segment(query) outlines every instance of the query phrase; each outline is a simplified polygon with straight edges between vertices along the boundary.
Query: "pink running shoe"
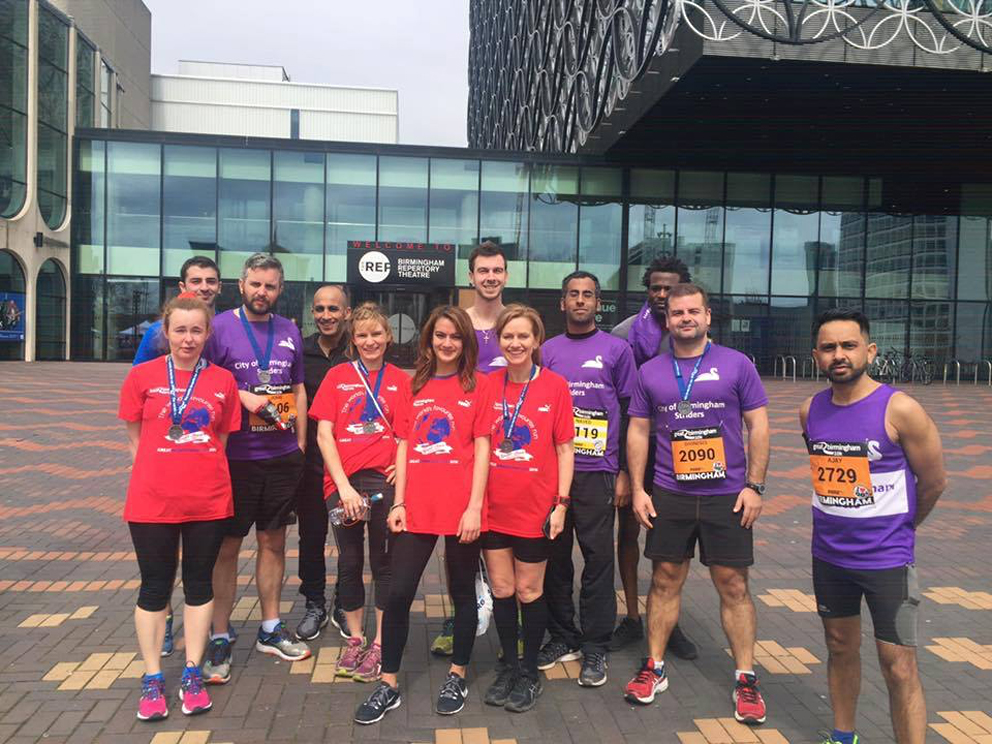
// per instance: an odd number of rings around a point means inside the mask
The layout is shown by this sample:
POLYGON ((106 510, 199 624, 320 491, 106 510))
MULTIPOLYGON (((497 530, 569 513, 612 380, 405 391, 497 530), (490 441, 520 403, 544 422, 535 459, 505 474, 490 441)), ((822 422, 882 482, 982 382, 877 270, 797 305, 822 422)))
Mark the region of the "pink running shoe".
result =
POLYGON ((368 648, 362 657, 360 666, 353 673, 352 678, 358 682, 374 682, 379 680, 381 676, 381 655, 382 653, 380 644, 373 643, 368 648))
POLYGON ((352 637, 347 640, 346 646, 337 663, 335 672, 336 676, 345 677, 352 677, 354 673, 360 666, 365 651, 363 640, 359 638, 352 637))
POLYGON ((142 681, 142 689, 137 716, 140 721, 154 721, 163 719, 168 716, 168 710, 165 692, 165 685, 163 677, 159 675, 152 677, 143 674, 142 681))
POLYGON ((179 692, 179 697, 182 702, 182 712, 186 715, 194 715, 208 711, 213 705, 205 688, 200 668, 188 663, 184 670, 179 692))

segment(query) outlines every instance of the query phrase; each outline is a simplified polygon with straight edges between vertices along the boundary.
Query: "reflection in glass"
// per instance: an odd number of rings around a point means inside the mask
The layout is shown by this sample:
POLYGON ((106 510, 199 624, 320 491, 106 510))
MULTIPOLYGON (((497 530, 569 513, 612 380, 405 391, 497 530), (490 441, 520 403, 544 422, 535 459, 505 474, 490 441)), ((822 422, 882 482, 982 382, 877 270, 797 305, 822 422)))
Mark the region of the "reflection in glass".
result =
POLYGON ((956 216, 923 215, 914 217, 913 230, 912 292, 913 299, 950 299, 953 288, 952 280, 955 270, 958 220, 956 216))
POLYGON ((426 158, 392 157, 382 156, 379 161, 378 241, 425 242, 427 234, 428 162, 426 158))
POLYGON ((348 241, 371 241, 376 239, 376 157, 372 155, 360 155, 329 153, 326 157, 326 245, 325 272, 326 280, 330 282, 346 282, 346 254, 348 241))
POLYGON ((579 204, 579 239, 578 268, 594 273, 600 281, 602 290, 614 290, 619 288, 619 276, 623 213, 622 200, 622 173, 619 169, 597 168, 582 168, 581 179, 581 196, 579 204))
POLYGON ((70 348, 72 359, 78 361, 101 361, 105 358, 104 349, 104 317, 106 308, 104 293, 104 277, 74 273, 72 280, 70 348))
POLYGON ((811 334, 815 308, 813 297, 778 297, 772 296, 770 306, 770 333, 768 339, 770 345, 764 352, 772 358, 779 355, 794 356, 797 361, 797 374, 802 374, 804 361, 810 357, 813 345, 811 334))
POLYGON ((729 173, 727 177, 727 206, 725 219, 723 292, 756 297, 768 294, 769 251, 771 227, 771 177, 765 174, 745 174, 729 173))
POLYGON ((160 145, 122 142, 110 142, 108 148, 107 236, 107 273, 119 275, 158 275, 160 270, 159 241, 160 215, 160 168, 161 150, 160 145))
POLYGON ((909 314, 909 307, 907 302, 899 300, 866 299, 865 304, 865 313, 870 320, 872 340, 877 344, 880 354, 886 354, 891 351, 900 354, 906 352, 909 314))
POLYGON ((930 301, 920 302, 913 301, 911 305, 909 349, 913 355, 924 355, 933 360, 945 360, 951 358, 952 327, 951 302, 930 301))
POLYGON ((109 66, 106 61, 101 58, 101 74, 100 78, 101 82, 100 95, 100 120, 99 127, 108 128, 113 125, 113 98, 115 83, 115 73, 109 66))
POLYGON ((268 251, 271 243, 270 228, 270 151, 220 148, 219 210, 218 239, 220 251, 220 267, 222 276, 231 277, 240 276, 244 262, 252 253, 268 251))
MULTIPOLYGON (((992 359, 992 302, 958 302, 956 311, 955 357, 963 363, 975 362, 986 359, 992 359)), ((983 369, 980 373, 980 378, 984 379, 985 373, 983 369)))
POLYGON ((36 360, 65 360, 66 283, 62 270, 51 258, 44 262, 37 277, 36 300, 36 340, 35 356, 36 360))
POLYGON ((867 297, 896 298, 904 298, 908 295, 912 250, 912 217, 898 215, 870 213, 867 220, 868 233, 867 240, 866 286, 865 291, 867 297))
POLYGON ((132 360, 144 334, 159 314, 159 284, 156 278, 128 279, 107 277, 107 361, 132 360))
POLYGON ((686 205, 677 207, 677 219, 676 254, 688 267, 692 281, 705 288, 708 292, 719 294, 721 285, 723 230, 724 209, 719 206, 709 206, 695 207, 686 205))
POLYGON ((75 175, 73 219, 71 223, 72 235, 72 268, 75 273, 88 274, 101 274, 104 269, 104 243, 105 143, 101 141, 84 141, 79 141, 77 166, 75 175))
POLYGON ((985 217, 977 217, 961 216, 960 221, 959 266, 967 269, 958 273, 957 297, 961 300, 992 300, 992 220, 985 217))
POLYGON ((12 0, 0 4, 0 90, 0 132, 6 132, 0 151, 0 217, 6 218, 14 216, 23 208, 26 192, 27 129, 27 56, 28 0, 12 0))
MULTIPOLYGON (((0 292, 25 293, 26 289, 25 276, 20 264, 13 254, 5 250, 0 250, 0 292)), ((15 360, 24 360, 24 342, 20 340, 10 340, 0 343, 0 361, 15 360)))
POLYGON ((712 302, 712 333, 722 345, 728 346, 755 358, 760 369, 771 368, 771 359, 769 355, 771 327, 768 315, 769 309, 766 298, 722 296, 712 302))
POLYGON ((37 192, 39 211, 47 226, 52 229, 60 228, 66 213, 68 124, 68 25, 43 5, 38 5, 38 69, 37 92, 38 97, 37 192))
POLYGON ((76 110, 75 121, 75 127, 90 127, 94 126, 95 102, 95 48, 84 39, 77 31, 76 40, 76 78, 75 101, 76 110))
POLYGON ((453 160, 433 158, 430 165, 430 207, 428 241, 432 243, 449 243, 457 245, 456 283, 465 283, 468 269, 468 256, 478 243, 479 190, 480 165, 478 160, 453 160))
POLYGON ((642 281, 644 269, 658 255, 675 255, 675 172, 641 169, 631 169, 630 174, 630 205, 628 209, 627 286, 628 291, 640 292, 643 287, 642 281))
MULTIPOLYGON (((482 162, 481 167, 480 217, 480 241, 490 241, 501 245, 508 260, 508 287, 527 287, 528 224, 529 212, 528 190, 530 170, 526 164, 511 162, 482 162)), ((464 274, 460 274, 458 281, 465 282, 464 274)))
POLYGON ((163 275, 178 276, 182 264, 193 255, 204 255, 216 260, 217 150, 213 148, 165 145, 163 155, 163 275))
POLYGON ((577 258, 577 220, 578 168, 573 166, 537 165, 533 168, 530 225, 530 249, 528 269, 528 286, 532 288, 560 288, 561 279, 576 268, 577 258))
POLYGON ((820 240, 818 248, 819 282, 819 296, 861 296, 864 259, 867 216, 861 212, 852 213, 831 211, 825 211, 820 213, 820 240))
POLYGON ((274 225, 272 251, 283 263, 286 280, 301 280, 320 281, 323 276, 324 166, 323 153, 284 151, 274 151, 273 215, 274 225))

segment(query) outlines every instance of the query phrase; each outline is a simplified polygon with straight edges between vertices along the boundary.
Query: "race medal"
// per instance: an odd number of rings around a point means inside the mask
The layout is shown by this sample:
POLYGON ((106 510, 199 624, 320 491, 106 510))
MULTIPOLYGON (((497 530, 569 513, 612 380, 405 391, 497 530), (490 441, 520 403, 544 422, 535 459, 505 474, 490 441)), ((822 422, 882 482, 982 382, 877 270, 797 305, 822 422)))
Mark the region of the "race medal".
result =
POLYGON ((500 442, 499 449, 504 453, 509 454, 514 450, 514 446, 513 442, 509 438, 505 438, 500 442))
POLYGON ((270 383, 272 375, 269 370, 258 369, 257 374, 258 380, 262 383, 270 383))
POLYGON ((679 415, 685 416, 690 414, 692 412, 692 408, 691 403, 687 400, 682 400, 677 403, 676 409, 679 415))
POLYGON ((183 428, 179 425, 173 425, 169 427, 168 434, 168 438, 177 441, 183 436, 183 428))
POLYGON ((856 508, 875 504, 869 463, 867 442, 837 442, 809 441, 808 446, 813 486, 816 498, 824 506, 833 507, 856 508))
POLYGON ((174 360, 170 354, 166 360, 167 377, 169 388, 170 416, 172 423, 168 430, 167 438, 177 442, 183 437, 184 431, 181 425, 184 413, 193 397, 193 393, 201 372, 207 366, 207 362, 201 358, 197 360, 192 373, 184 395, 180 401, 178 397, 174 360))
POLYGON ((691 429, 679 429, 671 432, 671 448, 673 464, 673 472, 676 480, 688 482, 723 479, 727 476, 725 448, 719 427, 703 427, 691 429))
POLYGON ((377 428, 375 422, 367 421, 362 423, 361 427, 363 434, 372 434, 376 432, 377 428))

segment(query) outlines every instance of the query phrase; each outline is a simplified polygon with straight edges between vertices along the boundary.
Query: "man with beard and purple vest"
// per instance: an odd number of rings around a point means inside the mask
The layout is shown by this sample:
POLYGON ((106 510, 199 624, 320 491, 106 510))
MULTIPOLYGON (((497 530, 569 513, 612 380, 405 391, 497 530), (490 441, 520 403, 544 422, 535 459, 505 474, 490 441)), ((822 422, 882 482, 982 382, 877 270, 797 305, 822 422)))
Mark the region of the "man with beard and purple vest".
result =
MULTIPOLYGON (((642 282, 647 291, 647 298, 640 310, 614 327, 611 334, 628 341, 633 351, 637 368, 669 348, 666 314, 668 292, 675 284, 691 282, 689 270, 681 260, 669 255, 662 255, 655 258, 645 269, 642 282)), ((622 462, 618 473, 615 504, 617 508, 617 560, 625 597, 626 615, 617 626, 610 641, 609 650, 617 651, 644 639, 643 623, 639 610, 639 597, 637 576, 639 559, 639 525, 632 510, 630 480, 622 462)), ((667 650, 680 659, 693 660, 698 656, 697 648, 676 623, 669 638, 667 650)), ((654 472, 655 453, 652 447, 648 453, 647 472, 654 472)), ((626 445, 624 440, 621 444, 621 453, 626 445)))
POLYGON ((822 313, 815 323, 813 356, 832 386, 806 400, 800 410, 800 421, 809 453, 813 486, 812 505, 813 522, 812 545, 814 590, 829 653, 828 676, 834 728, 823 744, 856 744, 855 713, 860 690, 861 602, 865 597, 872 619, 879 664, 889 692, 890 716, 898 744, 923 744, 927 730, 926 705, 917 665, 919 587, 914 563, 915 531, 933 509, 946 484, 941 441, 936 426, 919 403, 906 394, 873 380, 866 373, 878 350, 870 338, 869 319, 860 311, 835 308, 822 313))
POLYGON ((575 271, 563 279, 561 306, 566 318, 566 333, 546 341, 541 350, 546 367, 567 379, 573 404, 575 469, 563 531, 552 544, 552 552, 544 579, 544 592, 548 603, 550 639, 538 654, 538 669, 549 669, 558 662, 584 658, 578 681, 580 686, 595 687, 607 682, 607 652, 616 615, 613 534, 617 474, 622 464, 621 440, 626 438, 622 424, 637 376, 631 347, 622 340, 596 328, 601 292, 598 277, 586 271, 575 271), (579 611, 581 630, 576 626, 572 591, 574 578, 573 553, 573 531, 583 556, 579 611))

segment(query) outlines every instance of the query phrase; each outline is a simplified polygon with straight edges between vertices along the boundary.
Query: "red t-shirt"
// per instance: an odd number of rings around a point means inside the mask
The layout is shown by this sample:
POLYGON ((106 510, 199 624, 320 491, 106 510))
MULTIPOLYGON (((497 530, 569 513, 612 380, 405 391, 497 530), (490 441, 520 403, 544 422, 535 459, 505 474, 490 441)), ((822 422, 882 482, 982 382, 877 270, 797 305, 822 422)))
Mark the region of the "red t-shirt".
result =
MULTIPOLYGON (((395 462, 396 448, 395 431, 401 424, 409 409, 410 379, 407 374, 392 364, 386 363, 377 399, 388 424, 385 424, 374 405, 366 412, 367 391, 360 372, 353 363, 338 364, 327 372, 309 409, 310 419, 332 421, 336 445, 345 473, 349 476, 365 468, 385 473, 387 467, 395 462)), ((337 491, 337 487, 325 465, 324 478, 325 499, 337 491)), ((369 387, 374 390, 378 370, 370 374, 369 387)))
MULTIPOLYGON (((407 530, 414 533, 441 535, 456 535, 461 518, 470 501, 474 463, 475 438, 489 436, 491 403, 490 388, 485 375, 477 373, 475 389, 469 392, 464 391, 457 375, 430 380, 412 399, 409 415, 405 419, 403 428, 397 427, 397 436, 408 441, 407 456, 405 503, 407 530)), ((481 513, 481 530, 487 530, 487 515, 484 503, 481 513)))
MULTIPOLYGON (((487 496, 489 530, 521 537, 533 538, 542 536, 542 527, 558 492, 558 464, 555 446, 574 439, 573 408, 568 384, 563 377, 543 367, 531 383, 510 437, 515 449, 507 454, 499 446, 505 437, 503 426, 503 394, 507 371, 503 369, 488 375, 493 401, 490 421, 491 451, 487 496)), ((504 389, 511 419, 524 384, 509 382, 504 389)))
MULTIPOLYGON (((236 382, 232 374, 220 366, 210 364, 202 370, 181 422, 184 434, 177 441, 167 438, 172 424, 166 355, 133 367, 122 385, 118 415, 122 420, 142 423, 138 448, 130 479, 123 516, 128 522, 173 523, 222 519, 233 515, 232 489, 225 448, 219 444, 218 435, 239 430, 241 423, 241 406, 236 382)), ((193 373, 176 369, 177 393, 181 401, 193 373)))

